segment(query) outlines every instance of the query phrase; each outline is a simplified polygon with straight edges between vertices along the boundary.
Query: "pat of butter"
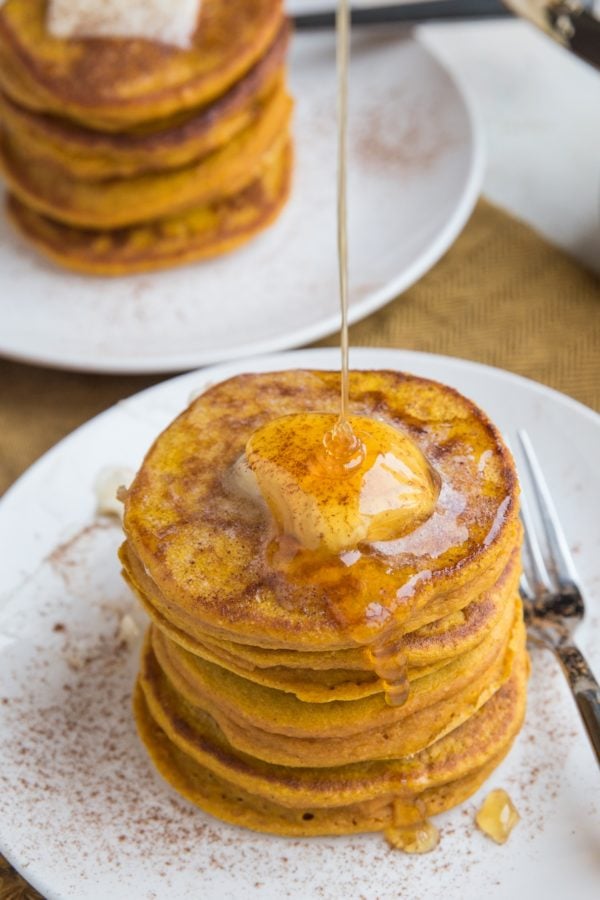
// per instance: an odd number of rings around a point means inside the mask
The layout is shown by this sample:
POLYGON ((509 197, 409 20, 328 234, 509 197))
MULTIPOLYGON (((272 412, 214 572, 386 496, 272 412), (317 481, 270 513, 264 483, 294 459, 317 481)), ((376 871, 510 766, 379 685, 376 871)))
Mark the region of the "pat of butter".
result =
POLYGON ((201 0, 125 0, 49 0, 47 26, 51 35, 60 38, 137 38, 175 45, 184 49, 189 48, 196 30, 201 6, 201 0))
POLYGON ((96 497, 96 514, 122 518, 123 512, 123 503, 118 498, 119 489, 123 487, 127 488, 133 480, 135 473, 127 467, 119 466, 104 467, 98 474, 94 484, 94 490, 96 497))

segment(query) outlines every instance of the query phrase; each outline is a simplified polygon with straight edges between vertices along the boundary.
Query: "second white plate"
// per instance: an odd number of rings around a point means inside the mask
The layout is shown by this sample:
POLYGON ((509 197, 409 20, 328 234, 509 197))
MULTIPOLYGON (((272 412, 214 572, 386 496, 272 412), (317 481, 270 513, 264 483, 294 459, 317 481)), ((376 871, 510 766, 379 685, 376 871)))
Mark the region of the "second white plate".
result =
MULTIPOLYGON (((83 277, 54 268, 21 241, 0 212, 0 353, 27 361, 67 368, 101 372, 170 372, 307 343, 335 330, 339 321, 335 240, 336 166, 334 35, 329 33, 295 36, 291 57, 291 89, 296 100, 295 124, 296 162, 292 199, 278 222, 260 238, 231 256, 166 272, 118 279, 83 277)), ((481 182, 482 150, 474 122, 463 95, 447 71, 418 42, 395 28, 384 32, 371 30, 355 35, 351 75, 350 168, 350 228, 351 322, 362 318, 407 288, 435 263, 458 235, 473 207, 481 182)))

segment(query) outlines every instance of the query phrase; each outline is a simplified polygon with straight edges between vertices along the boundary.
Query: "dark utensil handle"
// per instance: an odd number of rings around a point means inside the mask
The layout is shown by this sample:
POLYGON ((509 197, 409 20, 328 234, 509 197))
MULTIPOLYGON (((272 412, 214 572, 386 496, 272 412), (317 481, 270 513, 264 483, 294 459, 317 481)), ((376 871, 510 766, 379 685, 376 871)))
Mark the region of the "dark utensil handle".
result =
MULTIPOLYGON (((510 11, 505 8, 500 0, 433 0, 425 3, 415 3, 351 9, 352 25, 407 23, 441 20, 497 17, 511 16, 510 11)), ((297 14, 293 18, 296 29, 303 30, 329 29, 335 27, 336 16, 332 0, 330 0, 330 9, 323 12, 297 14)))
POLYGON ((574 12, 566 3, 560 3, 551 8, 549 13, 552 25, 569 49, 581 58, 595 66, 600 68, 600 21, 592 16, 587 10, 583 9, 574 12))
POLYGON ((574 644, 559 644, 555 649, 568 680, 589 738, 595 752, 597 760, 600 766, 600 686, 583 655, 574 644))
POLYGON ((514 13, 527 19, 572 52, 590 64, 600 67, 600 21, 596 12, 597 8, 595 0, 531 0, 504 0, 504 2, 514 13))

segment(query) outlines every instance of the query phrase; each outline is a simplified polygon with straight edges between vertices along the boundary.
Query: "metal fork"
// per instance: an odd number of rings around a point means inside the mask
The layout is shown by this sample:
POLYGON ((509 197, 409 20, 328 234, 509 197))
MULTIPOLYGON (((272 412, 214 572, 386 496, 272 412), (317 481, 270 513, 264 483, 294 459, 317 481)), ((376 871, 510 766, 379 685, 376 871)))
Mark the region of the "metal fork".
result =
POLYGON ((528 560, 520 585, 529 637, 536 643, 540 643, 553 651, 558 658, 566 676, 591 743, 600 765, 600 687, 587 662, 573 640, 573 633, 584 615, 584 602, 573 560, 546 482, 526 431, 519 431, 518 435, 546 538, 548 552, 545 560, 524 489, 521 498, 521 517, 523 522, 528 560))

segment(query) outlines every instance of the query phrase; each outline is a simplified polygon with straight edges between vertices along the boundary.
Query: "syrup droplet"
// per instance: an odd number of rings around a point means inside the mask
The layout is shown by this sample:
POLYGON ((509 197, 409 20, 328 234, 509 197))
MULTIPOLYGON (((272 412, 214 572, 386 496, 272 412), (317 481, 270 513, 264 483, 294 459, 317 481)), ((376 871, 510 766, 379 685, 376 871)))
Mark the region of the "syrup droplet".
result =
POLYGON ((332 428, 325 433, 322 440, 324 451, 322 456, 325 467, 330 470, 334 470, 342 476, 360 466, 364 462, 366 454, 366 447, 353 430, 351 423, 347 419, 340 417, 332 428))
POLYGON ((348 289, 349 278, 348 267, 347 196, 348 79, 351 19, 349 0, 339 0, 337 10, 336 27, 336 55, 338 83, 337 104, 338 153, 337 188, 337 236, 340 306, 341 314, 341 338, 340 419, 343 423, 347 418, 349 409, 349 368, 348 289))
POLYGON ((502 789, 497 789, 490 792, 485 799, 476 816, 476 823, 480 830, 499 844, 504 844, 508 839, 512 830, 521 818, 507 792, 502 789))
POLYGON ((407 664, 403 646, 403 635, 396 634, 393 638, 380 637, 369 646, 367 651, 370 662, 375 673, 381 681, 384 689, 386 703, 391 706, 402 706, 408 698, 410 687, 407 675, 407 664))
POLYGON ((406 826, 388 828, 385 832, 385 838, 392 849, 400 849, 407 853, 413 854, 420 854, 430 852, 439 844, 440 834, 436 826, 428 821, 423 821, 406 826))

